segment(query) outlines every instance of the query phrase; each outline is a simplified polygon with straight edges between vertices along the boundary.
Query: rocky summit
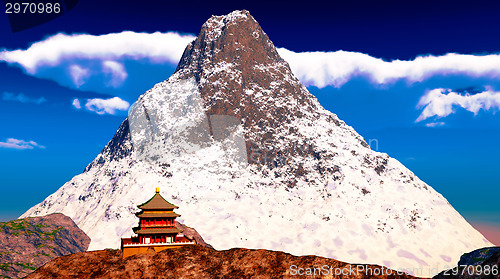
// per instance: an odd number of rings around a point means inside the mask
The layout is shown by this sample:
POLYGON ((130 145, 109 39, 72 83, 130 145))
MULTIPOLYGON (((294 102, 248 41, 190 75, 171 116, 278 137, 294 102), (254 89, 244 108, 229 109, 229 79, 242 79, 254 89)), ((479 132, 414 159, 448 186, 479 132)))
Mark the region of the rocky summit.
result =
POLYGON ((32 272, 37 268, 57 257, 85 251, 88 247, 90 243, 90 238, 81 230, 76 225, 70 218, 61 214, 51 214, 46 216, 21 219, 0 223, 0 277, 5 278, 18 278, 23 277, 32 272))
POLYGON ((155 187, 160 187, 162 196, 180 207, 181 222, 196 229, 215 249, 229 249, 235 247, 278 250, 298 255, 317 255, 349 262, 373 263, 396 269, 404 269, 418 276, 427 276, 434 267, 441 269, 457 261, 464 252, 491 245, 482 235, 469 225, 447 200, 400 163, 386 154, 374 151, 357 132, 333 113, 324 109, 293 74, 287 62, 280 57, 273 44, 254 18, 246 11, 236 11, 224 16, 212 16, 202 27, 198 37, 187 46, 174 74, 139 97, 113 138, 81 174, 76 176, 43 201, 26 212, 23 216, 36 216, 60 211, 71 217, 92 239, 90 249, 119 248, 120 238, 130 236, 137 219, 134 214, 137 205, 146 201, 155 187))

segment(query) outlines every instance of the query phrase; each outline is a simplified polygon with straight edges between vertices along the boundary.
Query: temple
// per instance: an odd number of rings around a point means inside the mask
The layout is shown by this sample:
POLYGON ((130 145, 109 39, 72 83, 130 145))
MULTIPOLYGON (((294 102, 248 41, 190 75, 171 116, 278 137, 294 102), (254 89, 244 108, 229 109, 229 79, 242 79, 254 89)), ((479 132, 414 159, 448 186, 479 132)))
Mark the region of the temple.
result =
POLYGON ((181 230, 175 228, 175 219, 180 216, 172 210, 179 208, 164 199, 159 193, 159 188, 156 188, 156 194, 148 201, 138 206, 141 211, 135 214, 139 219, 139 226, 132 229, 137 235, 130 238, 121 238, 121 247, 124 258, 139 253, 156 252, 167 249, 175 248, 179 248, 185 245, 192 245, 197 243, 193 240, 183 235, 181 230))

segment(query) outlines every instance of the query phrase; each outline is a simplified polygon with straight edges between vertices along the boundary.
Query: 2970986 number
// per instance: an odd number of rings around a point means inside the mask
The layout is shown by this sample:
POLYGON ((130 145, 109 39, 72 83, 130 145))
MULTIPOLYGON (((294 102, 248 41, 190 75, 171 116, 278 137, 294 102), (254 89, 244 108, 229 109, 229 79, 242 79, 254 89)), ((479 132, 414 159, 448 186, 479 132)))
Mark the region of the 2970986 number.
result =
POLYGON ((485 265, 483 266, 479 265, 473 266, 475 265, 461 265, 459 266, 455 266, 454 268, 447 270, 443 273, 445 276, 458 275, 467 275, 472 276, 477 275, 477 276, 481 275, 490 276, 488 275, 498 276, 499 274, 499 269, 498 265, 485 265))
POLYGON ((10 14, 28 14, 26 13, 35 14, 41 14, 45 13, 50 14, 54 13, 56 14, 61 13, 61 3, 32 3, 26 2, 24 3, 5 3, 5 9, 6 7, 5 13, 10 14))

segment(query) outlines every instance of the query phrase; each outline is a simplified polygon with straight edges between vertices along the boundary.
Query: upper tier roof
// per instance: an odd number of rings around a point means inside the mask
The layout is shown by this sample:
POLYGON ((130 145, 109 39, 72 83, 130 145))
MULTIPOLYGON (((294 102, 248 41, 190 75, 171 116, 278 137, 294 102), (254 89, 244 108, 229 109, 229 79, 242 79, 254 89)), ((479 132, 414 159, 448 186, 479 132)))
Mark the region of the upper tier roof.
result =
POLYGON ((144 210, 172 210, 178 208, 178 206, 176 206, 170 203, 163 198, 159 193, 159 189, 157 187, 156 193, 151 199, 140 205, 138 205, 138 208, 144 210))

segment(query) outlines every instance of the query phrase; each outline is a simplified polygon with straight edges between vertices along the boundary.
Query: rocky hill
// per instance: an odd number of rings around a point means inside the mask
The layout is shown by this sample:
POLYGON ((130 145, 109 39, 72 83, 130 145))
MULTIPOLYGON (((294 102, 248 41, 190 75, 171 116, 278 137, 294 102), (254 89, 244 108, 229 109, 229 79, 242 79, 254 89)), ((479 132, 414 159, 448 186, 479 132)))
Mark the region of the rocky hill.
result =
POLYGON ((81 230, 76 225, 70 218, 62 214, 51 214, 43 217, 34 217, 21 219, 0 223, 0 277, 7 278, 16 278, 23 277, 32 272, 37 268, 57 257, 79 252, 86 251, 90 243, 90 238, 81 230))
POLYGON ((91 278, 127 279, 144 278, 169 278, 173 279, 188 278, 222 278, 226 279, 257 278, 372 278, 415 278, 411 276, 378 266, 370 265, 353 265, 330 259, 314 256, 307 256, 297 257, 283 252, 264 250, 255 250, 238 248, 222 251, 218 251, 198 245, 178 249, 165 250, 155 254, 138 254, 122 260, 120 250, 107 250, 79 253, 55 259, 37 270, 26 278, 28 279, 91 278), (310 274, 312 276, 297 276, 310 274))
POLYGON ((398 269, 441 267, 456 262, 463 253, 491 244, 464 219, 443 197, 399 162, 385 154, 371 150, 361 135, 331 112, 323 108, 315 97, 300 83, 267 35, 248 11, 235 11, 227 15, 210 17, 203 25, 197 38, 187 46, 174 74, 139 97, 113 138, 81 174, 76 176, 43 201, 26 212, 23 216, 35 216, 55 212, 67 213, 92 239, 90 249, 118 248, 120 237, 128 237, 137 223, 136 206, 147 200, 155 187, 160 187, 162 196, 179 206, 180 221, 196 229, 217 250, 239 247, 284 251, 296 255, 317 255, 349 262, 372 263, 398 269))
POLYGON ((500 278, 500 247, 488 247, 486 248, 478 249, 462 255, 456 267, 444 271, 435 276, 434 279, 495 279, 500 278))

